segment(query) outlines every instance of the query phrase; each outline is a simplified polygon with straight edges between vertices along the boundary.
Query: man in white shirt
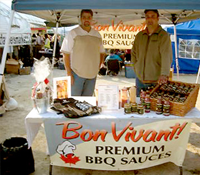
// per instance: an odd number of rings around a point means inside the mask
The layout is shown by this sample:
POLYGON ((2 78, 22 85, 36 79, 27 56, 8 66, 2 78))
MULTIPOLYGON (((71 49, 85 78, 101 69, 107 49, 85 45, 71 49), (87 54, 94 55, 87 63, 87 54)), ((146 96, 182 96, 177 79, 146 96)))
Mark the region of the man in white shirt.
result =
POLYGON ((93 96, 96 81, 96 77, 99 71, 100 67, 104 60, 104 49, 102 44, 102 40, 101 36, 98 31, 94 30, 91 25, 93 18, 93 14, 92 10, 88 9, 81 10, 80 18, 81 24, 76 28, 71 30, 64 40, 61 47, 61 52, 63 53, 63 57, 66 71, 67 71, 67 75, 71 77, 71 96, 93 96))
POLYGON ((37 44, 42 46, 44 41, 42 37, 41 37, 39 33, 38 32, 36 38, 37 44))

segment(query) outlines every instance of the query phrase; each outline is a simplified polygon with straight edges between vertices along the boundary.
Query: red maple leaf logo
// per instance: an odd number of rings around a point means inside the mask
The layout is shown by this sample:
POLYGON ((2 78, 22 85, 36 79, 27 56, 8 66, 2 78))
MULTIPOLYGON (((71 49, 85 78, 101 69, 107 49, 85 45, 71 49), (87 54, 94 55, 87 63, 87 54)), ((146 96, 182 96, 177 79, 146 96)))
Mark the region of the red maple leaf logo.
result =
POLYGON ((71 166, 71 164, 75 164, 79 161, 80 161, 79 157, 77 157, 72 154, 68 154, 66 158, 64 155, 60 155, 62 156, 60 157, 65 163, 69 163, 71 166))

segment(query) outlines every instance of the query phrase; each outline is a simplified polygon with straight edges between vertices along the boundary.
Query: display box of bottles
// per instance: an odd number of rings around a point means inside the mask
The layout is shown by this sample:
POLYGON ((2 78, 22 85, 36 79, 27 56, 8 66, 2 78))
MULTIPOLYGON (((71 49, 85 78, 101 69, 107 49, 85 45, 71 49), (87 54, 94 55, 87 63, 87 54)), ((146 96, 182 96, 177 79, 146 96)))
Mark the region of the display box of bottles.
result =
POLYGON ((195 107, 199 89, 199 85, 197 84, 191 84, 183 82, 173 81, 168 81, 166 84, 158 85, 152 90, 150 94, 151 104, 151 110, 157 111, 156 110, 156 106, 158 97, 161 96, 161 97, 163 101, 166 99, 170 101, 170 114, 178 116, 185 116, 191 109, 195 107))

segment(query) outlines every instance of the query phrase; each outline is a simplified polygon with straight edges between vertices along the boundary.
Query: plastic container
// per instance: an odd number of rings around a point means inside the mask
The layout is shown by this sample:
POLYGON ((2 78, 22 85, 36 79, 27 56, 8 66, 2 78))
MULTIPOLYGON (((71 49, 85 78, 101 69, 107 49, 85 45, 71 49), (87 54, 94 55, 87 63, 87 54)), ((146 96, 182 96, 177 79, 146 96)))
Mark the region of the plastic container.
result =
POLYGON ((38 112, 40 114, 46 113, 49 106, 49 100, 47 98, 43 98, 41 99, 33 99, 34 107, 38 112))
POLYGON ((7 175, 18 175, 16 174, 23 175, 27 175, 35 171, 34 162, 34 160, 31 148, 28 149, 28 144, 26 139, 22 137, 13 137, 9 139, 6 139, 1 145, 1 156, 2 161, 1 164, 2 166, 1 173, 7 175))
POLYGON ((133 66, 133 63, 125 63, 125 77, 128 78, 135 78, 136 77, 133 66))

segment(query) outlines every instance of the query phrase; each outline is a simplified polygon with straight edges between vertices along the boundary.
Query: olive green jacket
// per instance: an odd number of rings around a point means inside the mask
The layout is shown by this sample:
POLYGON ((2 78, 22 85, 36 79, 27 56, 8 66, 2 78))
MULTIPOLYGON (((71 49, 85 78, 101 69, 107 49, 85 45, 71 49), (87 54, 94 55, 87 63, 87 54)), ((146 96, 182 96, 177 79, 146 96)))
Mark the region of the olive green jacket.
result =
POLYGON ((157 30, 151 35, 149 36, 147 32, 147 28, 136 35, 132 49, 131 54, 131 60, 134 64, 134 70, 136 75, 139 79, 141 81, 145 83, 154 82, 158 80, 160 75, 164 75, 169 76, 171 64, 172 62, 172 50, 171 41, 168 33, 160 26, 159 26, 157 30))

